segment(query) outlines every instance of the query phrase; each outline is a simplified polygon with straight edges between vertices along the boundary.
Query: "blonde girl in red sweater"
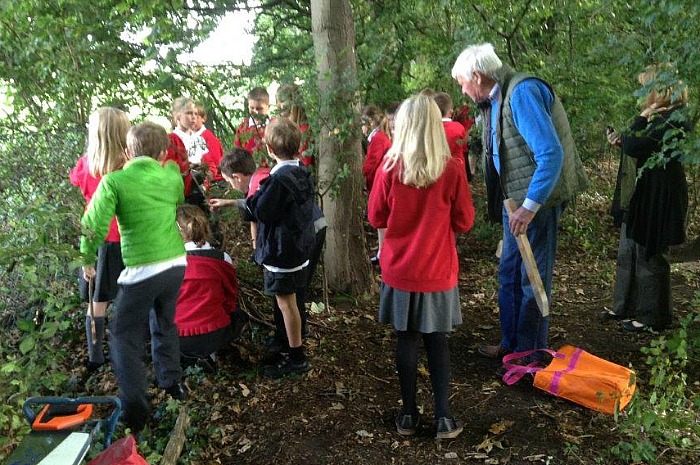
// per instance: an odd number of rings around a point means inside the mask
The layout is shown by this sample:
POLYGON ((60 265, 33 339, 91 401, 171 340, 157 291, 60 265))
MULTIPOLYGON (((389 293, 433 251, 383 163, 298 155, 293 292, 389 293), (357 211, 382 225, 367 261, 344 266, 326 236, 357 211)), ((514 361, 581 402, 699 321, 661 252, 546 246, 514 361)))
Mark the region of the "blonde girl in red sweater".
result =
POLYGON ((396 362, 403 406, 396 418, 397 432, 405 437, 415 434, 421 421, 416 400, 417 363, 421 339, 425 345, 434 397, 436 438, 455 438, 464 428, 450 413, 449 402, 450 361, 446 334, 462 322, 457 281, 459 269, 455 234, 468 231, 473 226, 474 212, 463 161, 451 157, 442 125, 440 112, 433 99, 425 95, 416 95, 403 102, 396 115, 396 128, 393 144, 377 173, 370 195, 368 211, 370 224, 376 228, 386 228, 381 251, 380 264, 382 271, 379 320, 392 325, 397 333, 396 362))
MULTIPOLYGON (((76 166, 70 171, 70 182, 80 189, 88 204, 97 189, 103 175, 121 168, 126 160, 126 136, 130 126, 127 114, 119 109, 103 106, 89 116, 87 151, 85 155, 78 159, 76 166)), ((80 271, 80 287, 81 297, 85 300, 92 299, 92 309, 88 308, 85 324, 87 337, 88 355, 86 366, 88 373, 94 372, 105 363, 103 345, 105 330, 105 316, 108 305, 116 296, 118 288, 117 279, 124 268, 120 246, 120 234, 114 217, 104 243, 99 247, 96 265, 97 274, 90 284, 86 281, 80 271), (93 289, 93 296, 88 290, 91 285, 93 289)))

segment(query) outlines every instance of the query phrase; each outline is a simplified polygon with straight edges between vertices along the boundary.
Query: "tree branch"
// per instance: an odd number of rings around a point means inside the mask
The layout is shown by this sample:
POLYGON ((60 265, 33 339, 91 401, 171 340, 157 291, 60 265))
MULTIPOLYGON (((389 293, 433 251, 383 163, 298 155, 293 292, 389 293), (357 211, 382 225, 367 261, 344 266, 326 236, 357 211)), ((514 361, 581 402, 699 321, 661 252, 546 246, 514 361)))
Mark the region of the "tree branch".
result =
POLYGON ((512 39, 518 30, 525 16, 531 5, 533 0, 527 0, 527 3, 524 5, 522 10, 519 15, 516 16, 516 21, 511 32, 508 36, 509 39, 512 39))
POLYGON ((483 22, 487 25, 487 27, 495 32, 499 36, 509 41, 509 37, 502 32, 494 25, 490 22, 485 14, 482 9, 473 2, 470 2, 472 7, 477 13, 481 18, 483 22))

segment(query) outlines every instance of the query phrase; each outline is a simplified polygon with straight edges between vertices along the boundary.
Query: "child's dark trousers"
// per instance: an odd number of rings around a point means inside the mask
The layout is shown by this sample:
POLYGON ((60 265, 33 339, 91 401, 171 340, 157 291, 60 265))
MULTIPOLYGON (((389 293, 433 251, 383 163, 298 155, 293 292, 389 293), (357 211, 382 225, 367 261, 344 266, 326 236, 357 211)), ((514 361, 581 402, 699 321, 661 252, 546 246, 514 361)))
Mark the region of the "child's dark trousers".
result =
POLYGON ((114 307, 110 330, 111 330, 110 347, 113 367, 117 378, 123 409, 123 420, 126 426, 137 432, 143 429, 151 409, 147 394, 148 385, 146 367, 144 362, 146 345, 150 333, 153 364, 158 386, 162 388, 167 388, 181 381, 181 375, 179 341, 174 319, 176 304, 185 269, 181 266, 167 270, 138 283, 121 286, 114 307))

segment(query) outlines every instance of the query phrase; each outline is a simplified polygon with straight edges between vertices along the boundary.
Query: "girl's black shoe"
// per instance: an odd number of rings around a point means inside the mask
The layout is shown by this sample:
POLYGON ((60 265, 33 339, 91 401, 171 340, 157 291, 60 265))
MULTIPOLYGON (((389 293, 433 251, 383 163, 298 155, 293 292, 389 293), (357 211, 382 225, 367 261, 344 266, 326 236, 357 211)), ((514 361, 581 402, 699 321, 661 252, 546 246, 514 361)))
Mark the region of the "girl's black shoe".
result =
POLYGON ((275 365, 269 365, 263 368, 265 377, 275 379, 283 378, 288 375, 297 374, 301 374, 310 370, 311 366, 307 359, 295 362, 287 355, 283 355, 282 360, 275 365))
POLYGON ((415 435, 417 429, 420 424, 420 414, 416 412, 414 415, 410 415, 399 413, 395 419, 395 423, 398 434, 402 436, 410 436, 415 435))
POLYGON ((456 438, 463 430, 463 426, 461 422, 452 418, 442 417, 436 420, 436 439, 449 439, 456 438))
POLYGON ((174 399, 179 400, 183 400, 187 399, 188 395, 188 391, 185 385, 181 382, 174 384, 167 388, 164 388, 164 391, 174 399))

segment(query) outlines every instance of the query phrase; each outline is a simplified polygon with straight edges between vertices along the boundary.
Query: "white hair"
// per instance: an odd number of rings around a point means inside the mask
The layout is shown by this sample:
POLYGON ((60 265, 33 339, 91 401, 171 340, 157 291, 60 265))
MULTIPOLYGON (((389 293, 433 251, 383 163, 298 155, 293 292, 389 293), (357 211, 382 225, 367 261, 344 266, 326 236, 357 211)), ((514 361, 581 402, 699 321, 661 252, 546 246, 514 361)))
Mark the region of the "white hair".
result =
POLYGON ((456 60, 452 70, 452 77, 455 79, 460 76, 471 82, 473 72, 476 71, 493 78, 495 74, 502 66, 502 62, 498 57, 492 44, 488 43, 476 45, 470 46, 463 50, 456 60))

